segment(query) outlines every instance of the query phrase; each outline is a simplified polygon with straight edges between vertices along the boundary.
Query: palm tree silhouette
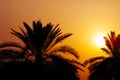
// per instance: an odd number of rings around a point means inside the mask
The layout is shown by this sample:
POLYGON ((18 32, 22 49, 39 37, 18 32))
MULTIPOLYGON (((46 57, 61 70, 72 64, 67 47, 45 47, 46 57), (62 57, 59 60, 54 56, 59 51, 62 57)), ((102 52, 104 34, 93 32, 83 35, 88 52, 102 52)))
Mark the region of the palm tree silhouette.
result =
MULTIPOLYGON (((23 22, 24 26, 26 30, 22 29, 24 28, 19 27, 21 31, 22 32, 19 32, 13 29, 11 29, 12 31, 11 33, 18 38, 23 42, 23 45, 20 44, 15 42, 11 42, 1 43, 0 46, 0 59, 1 63, 4 62, 15 62, 15 66, 16 64, 16 62, 29 62, 36 63, 33 65, 37 66, 36 65, 43 70, 45 71, 42 71, 42 75, 46 70, 47 72, 45 74, 49 73, 52 69, 52 72, 57 74, 57 72, 64 71, 64 73, 60 73, 65 75, 67 67, 64 66, 72 65, 71 70, 73 69, 73 72, 71 71, 72 73, 73 74, 77 72, 77 69, 79 69, 83 71, 79 66, 80 65, 84 66, 79 62, 77 60, 79 59, 79 55, 75 49, 69 46, 65 45, 57 45, 65 39, 71 36, 73 34, 69 33, 62 35, 62 33, 60 27, 58 27, 58 24, 54 27, 55 26, 50 23, 49 23, 46 25, 44 27, 40 21, 34 22, 36 21, 33 21, 33 25, 32 29, 26 22, 23 22), (65 53, 73 55, 76 58, 74 59, 68 59, 64 57, 64 55, 65 53), (60 61, 63 62, 61 65, 62 66, 58 65, 60 62, 60 61), (50 65, 53 64, 55 65, 50 65), (62 67, 61 69, 59 68, 62 67), (56 72, 53 72, 54 71, 56 72)), ((79 79, 74 77, 73 79, 71 77, 71 80, 78 80, 79 79)), ((51 72, 49 75, 51 74, 52 76, 51 72)), ((40 70, 35 70, 38 71, 40 70)), ((70 75, 69 78, 70 80, 70 75)), ((46 80, 48 79, 43 79, 46 80)), ((68 72, 70 72, 69 70, 68 72)), ((62 76, 61 78, 63 78, 62 76)), ((67 80, 67 78, 65 79, 67 80)), ((67 76, 68 78, 68 75, 67 76)))
POLYGON ((106 48, 101 48, 105 53, 109 55, 108 57, 101 56, 99 57, 92 58, 88 60, 87 59, 84 63, 84 65, 90 64, 88 68, 89 68, 90 72, 89 80, 120 80, 120 68, 119 70, 120 64, 120 34, 119 34, 116 36, 114 31, 111 31, 111 34, 108 34, 108 37, 104 37, 104 39, 106 43, 106 48))
POLYGON ((47 54, 48 55, 54 54, 58 52, 65 52, 63 53, 67 52, 73 55, 77 58, 79 58, 79 56, 77 52, 72 48, 69 46, 63 45, 65 46, 60 46, 55 49, 54 47, 59 43, 73 34, 70 33, 62 35, 62 33, 60 27, 59 28, 57 24, 54 28, 53 25, 50 23, 49 22, 46 26, 42 26, 41 22, 39 21, 35 22, 34 20, 33 23, 33 30, 32 27, 31 29, 29 25, 24 22, 23 23, 26 30, 26 31, 24 30, 20 27, 21 32, 15 31, 14 29, 10 29, 13 31, 11 33, 20 39, 24 44, 24 46, 20 44, 13 42, 9 42, 0 44, 0 48, 1 58, 2 59, 7 57, 7 59, 12 58, 10 59, 11 61, 14 56, 18 61, 19 59, 20 58, 29 59, 30 56, 35 57, 35 60, 34 61, 38 63, 39 62, 44 58, 45 58, 47 54), (18 49, 14 50, 16 49, 11 49, 11 47, 18 48, 18 49), (22 55, 21 53, 22 51, 22 55), (19 52, 19 56, 18 54, 19 52), (5 54, 2 54, 3 53, 5 54))

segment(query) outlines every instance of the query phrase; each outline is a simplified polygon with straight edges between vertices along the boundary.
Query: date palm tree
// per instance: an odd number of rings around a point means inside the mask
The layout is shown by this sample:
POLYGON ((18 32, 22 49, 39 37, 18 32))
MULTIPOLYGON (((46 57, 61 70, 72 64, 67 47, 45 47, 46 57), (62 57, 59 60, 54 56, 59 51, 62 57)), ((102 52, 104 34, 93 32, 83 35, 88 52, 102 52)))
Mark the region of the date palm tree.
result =
POLYGON ((44 58, 48 56, 45 55, 50 55, 54 54, 54 56, 58 52, 69 53, 75 56, 75 58, 79 58, 79 56, 77 52, 72 48, 69 46, 64 45, 56 47, 54 46, 59 45, 57 44, 61 42, 65 39, 72 35, 73 34, 69 33, 62 35, 62 33, 60 27, 59 28, 57 24, 55 27, 50 23, 49 23, 45 26, 44 27, 40 21, 35 22, 34 20, 33 22, 33 28, 32 28, 25 22, 23 22, 24 26, 26 30, 26 31, 20 27, 19 27, 21 31, 22 32, 17 31, 13 29, 11 29, 12 31, 11 33, 21 40, 24 44, 25 45, 18 44, 20 43, 11 42, 1 43, 0 46, 0 58, 3 59, 7 58, 8 59, 12 60, 12 58, 16 58, 16 60, 17 60, 21 59, 19 58, 30 59, 30 57, 34 57, 36 58, 33 60, 33 58, 32 59, 33 61, 37 62, 39 62, 43 59, 40 58, 44 58))
POLYGON ((101 56, 92 58, 88 60, 87 59, 84 63, 84 65, 88 65, 89 63, 88 69, 89 67, 90 73, 89 80, 119 80, 120 78, 119 79, 120 73, 120 68, 119 70, 120 64, 120 34, 119 34, 116 36, 114 31, 111 31, 111 34, 108 34, 108 37, 104 37, 105 42, 106 44, 106 48, 101 48, 107 55, 108 53, 108 57, 101 56))
MULTIPOLYGON (((57 75, 60 71, 63 71, 64 75, 66 73, 67 77, 70 79, 70 76, 67 75, 68 73, 66 72, 68 67, 69 68, 68 71, 69 72, 73 74, 77 72, 77 69, 79 69, 83 71, 80 66, 82 65, 83 66, 80 62, 76 61, 79 59, 79 55, 75 49, 69 46, 65 45, 60 45, 59 43, 61 42, 72 35, 71 33, 63 34, 62 36, 62 32, 59 26, 57 25, 55 26, 50 23, 49 23, 46 25, 44 27, 40 21, 34 22, 36 21, 33 21, 33 25, 32 29, 26 22, 23 22, 25 29, 19 27, 21 32, 17 31, 13 29, 10 30, 12 30, 11 33, 18 38, 24 43, 22 44, 14 42, 9 42, 1 43, 0 46, 0 61, 1 63, 6 62, 15 62, 15 66, 16 64, 16 62, 25 62, 27 61, 35 63, 34 65, 36 66, 36 64, 42 68, 41 70, 45 70, 43 71, 42 72, 43 75, 44 71, 47 71, 47 73, 52 70, 53 74, 55 74, 57 75), (71 59, 64 57, 64 54, 73 55, 74 59, 71 59), (69 71, 70 69, 74 71, 69 71), (56 73, 57 71, 58 73, 56 73)), ((74 77, 76 76, 72 75, 74 76, 72 80, 77 80, 79 79, 74 77)), ((51 71, 50 73, 51 74, 52 76, 51 71)), ((63 74, 61 73, 60 73, 61 75, 63 74)), ((65 77, 60 77, 63 78, 65 77)), ((71 77, 72 79, 72 76, 71 77)))

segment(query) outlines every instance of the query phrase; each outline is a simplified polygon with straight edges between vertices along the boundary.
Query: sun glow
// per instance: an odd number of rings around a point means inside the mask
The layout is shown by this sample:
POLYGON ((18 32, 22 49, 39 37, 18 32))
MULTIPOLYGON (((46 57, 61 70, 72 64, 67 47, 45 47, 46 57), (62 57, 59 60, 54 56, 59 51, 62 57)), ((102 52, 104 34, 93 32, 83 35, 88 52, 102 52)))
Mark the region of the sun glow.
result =
POLYGON ((102 34, 100 34, 96 35, 96 37, 94 39, 95 44, 99 47, 101 47, 105 46, 105 42, 102 34))

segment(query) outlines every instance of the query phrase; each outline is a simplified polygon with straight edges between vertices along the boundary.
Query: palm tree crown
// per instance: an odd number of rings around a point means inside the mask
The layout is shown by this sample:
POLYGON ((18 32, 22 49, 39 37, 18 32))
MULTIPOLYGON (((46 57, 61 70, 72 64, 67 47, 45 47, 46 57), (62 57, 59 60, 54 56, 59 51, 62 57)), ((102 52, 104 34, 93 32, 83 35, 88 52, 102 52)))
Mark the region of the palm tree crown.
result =
POLYGON ((76 50, 71 47, 66 45, 62 45, 56 46, 57 45, 64 40, 72 35, 71 33, 63 34, 62 36, 62 32, 60 28, 59 26, 58 28, 58 24, 54 27, 55 26, 50 23, 49 23, 46 25, 44 27, 40 21, 34 22, 36 21, 33 21, 33 25, 32 29, 26 22, 23 22, 23 24, 25 28, 25 31, 23 28, 19 27, 21 32, 17 31, 13 29, 10 30, 12 30, 11 33, 12 34, 18 38, 23 42, 23 45, 20 44, 15 42, 11 42, 1 43, 0 46, 0 60, 1 64, 3 62, 7 63, 12 62, 14 63, 14 61, 16 66, 16 62, 29 62, 36 63, 32 65, 38 66, 40 67, 39 70, 45 70, 41 72, 39 72, 43 74, 45 71, 45 75, 49 76, 51 74, 51 76, 56 75, 60 76, 59 74, 63 75, 63 77, 61 75, 61 79, 63 78, 64 80, 66 74, 66 80, 69 79, 73 80, 77 80, 79 79, 75 77, 76 75, 77 69, 79 69, 83 71, 79 66, 80 65, 84 66, 79 62, 76 60, 80 57, 79 56, 76 50), (65 53, 73 55, 76 58, 72 59, 66 58, 63 56, 65 53), (74 76, 69 76, 69 74, 73 75, 74 76), (60 54, 63 53, 63 55, 60 54), (67 71, 69 72, 64 72, 67 71), (50 71, 50 74, 49 73, 50 71))
POLYGON ((108 34, 108 37, 104 37, 105 42, 106 44, 106 48, 101 48, 101 50, 103 50, 106 54, 110 55, 107 57, 101 56, 93 58, 90 59, 85 61, 84 64, 85 65, 90 64, 88 68, 89 68, 90 72, 90 75, 89 80, 116 80, 120 79, 118 76, 120 76, 120 75, 117 74, 120 74, 120 70, 117 68, 120 67, 120 35, 119 33, 116 37, 114 30, 113 32, 112 30, 110 34, 108 34))
POLYGON ((2 58, 0 59, 8 58, 6 59, 15 57, 17 60, 21 58, 24 59, 22 58, 26 59, 30 59, 30 57, 35 57, 35 60, 32 59, 33 61, 40 62, 41 58, 44 58, 48 56, 46 55, 49 55, 54 54, 54 56, 56 52, 65 52, 63 53, 67 52, 70 53, 76 57, 76 58, 80 58, 79 57, 77 53, 74 49, 69 46, 64 45, 64 46, 57 47, 53 47, 55 46, 62 41, 72 35, 73 34, 69 33, 62 35, 62 33, 60 27, 59 28, 57 24, 55 27, 50 23, 49 22, 46 26, 42 26, 42 23, 39 21, 35 22, 34 20, 33 22, 33 28, 32 28, 25 22, 23 22, 24 26, 26 30, 26 31, 20 27, 21 32, 15 31, 14 29, 10 29, 13 31, 11 33, 21 40, 24 44, 24 46, 21 45, 17 43, 13 42, 9 42, 1 44, 0 45, 0 51, 1 55, 0 55, 2 58), (11 49, 11 47, 17 48, 20 50, 11 49), (7 56, 4 57, 4 56, 5 55, 7 56), (19 53, 20 55, 17 54, 19 53), (3 54, 4 52, 4 54, 3 56, 3 54), (8 47, 10 48, 7 48, 8 47))

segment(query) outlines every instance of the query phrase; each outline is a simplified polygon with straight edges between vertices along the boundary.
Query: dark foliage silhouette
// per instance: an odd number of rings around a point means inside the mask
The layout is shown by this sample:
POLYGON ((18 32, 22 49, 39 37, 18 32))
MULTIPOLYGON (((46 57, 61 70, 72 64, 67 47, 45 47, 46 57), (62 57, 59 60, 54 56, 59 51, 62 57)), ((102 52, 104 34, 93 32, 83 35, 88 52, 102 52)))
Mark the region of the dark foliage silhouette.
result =
MULTIPOLYGON (((15 42, 11 42, 1 43, 0 46, 0 61, 1 63, 5 63, 6 66, 5 67, 1 67, 3 68, 3 72, 7 71, 10 71, 10 74, 8 75, 13 76, 11 75, 19 76, 20 78, 21 72, 21 71, 23 71, 28 72, 26 73, 25 74, 27 79, 29 77, 26 76, 32 77, 44 77, 43 80, 78 80, 77 76, 76 75, 77 69, 79 69, 83 71, 80 67, 80 66, 84 66, 79 62, 77 61, 79 58, 77 51, 75 51, 72 47, 65 45, 59 45, 57 48, 58 43, 59 43, 73 34, 69 33, 62 35, 62 33, 60 27, 59 28, 57 24, 55 27, 50 23, 44 26, 41 25, 43 24, 39 21, 35 22, 34 20, 33 23, 33 28, 32 28, 25 22, 23 22, 24 26, 26 30, 25 30, 20 27, 21 32, 19 32, 13 29, 11 29, 12 31, 11 33, 21 40, 23 43, 23 45, 20 44, 15 42), (64 57, 64 54, 73 55, 75 59, 69 59, 64 57), (18 70, 19 67, 19 70, 17 74, 14 73, 16 72, 13 72, 18 70), (36 71, 40 74, 39 76, 36 72, 36 71), (18 68, 14 68, 15 65, 18 68), (57 79, 54 77, 58 76, 57 79), (35 71, 35 72, 32 72, 32 70, 35 71), (27 69, 25 68, 30 67, 27 69), (19 72, 20 70, 20 74, 19 72), (6 70, 7 69, 9 70, 6 70), (12 70, 14 71, 11 71, 12 70), (27 74, 29 75, 26 75, 27 74)), ((23 73, 24 76, 24 72, 23 73)), ((7 74, 6 76, 8 76, 7 74)))
POLYGON ((76 75, 77 70, 75 66, 70 63, 66 60, 60 57, 56 56, 51 56, 53 60, 52 60, 50 65, 49 61, 47 64, 42 65, 28 62, 10 62, 5 64, 6 66, 1 68, 0 71, 0 75, 1 73, 0 78, 3 79, 9 79, 16 80, 16 77, 23 80, 24 79, 29 79, 40 80, 38 79, 43 80, 79 80, 79 76, 78 78, 76 75))
POLYGON ((69 53, 75 56, 75 58, 79 58, 79 56, 77 52, 72 48, 69 46, 64 45, 64 46, 55 47, 56 45, 73 34, 70 33, 62 35, 62 33, 60 27, 59 28, 57 24, 55 27, 50 23, 49 22, 46 26, 42 26, 42 23, 39 21, 35 22, 34 20, 33 23, 33 28, 30 28, 30 26, 24 22, 23 23, 26 30, 26 31, 24 30, 20 27, 21 32, 18 32, 13 29, 11 29, 12 31, 11 33, 21 40, 24 44, 25 45, 22 45, 18 43, 12 42, 8 42, 1 44, 0 45, 0 59, 3 60, 7 60, 7 59, 12 61, 13 60, 19 61, 20 60, 30 60, 29 56, 30 57, 35 57, 35 59, 32 59, 32 61, 40 63, 41 60, 44 60, 41 58, 46 58, 46 55, 49 55, 54 54, 58 52, 69 53), (17 49, 11 49, 11 47, 15 48, 19 48, 17 49))
POLYGON ((120 80, 120 68, 119 70, 120 66, 120 35, 119 33, 116 37, 115 32, 111 31, 111 34, 108 34, 108 37, 104 37, 104 39, 106 43, 106 48, 101 48, 107 55, 108 53, 108 57, 101 56, 99 57, 92 58, 88 60, 85 61, 84 64, 87 65, 89 64, 89 67, 88 67, 90 71, 90 73, 89 80, 120 80))

